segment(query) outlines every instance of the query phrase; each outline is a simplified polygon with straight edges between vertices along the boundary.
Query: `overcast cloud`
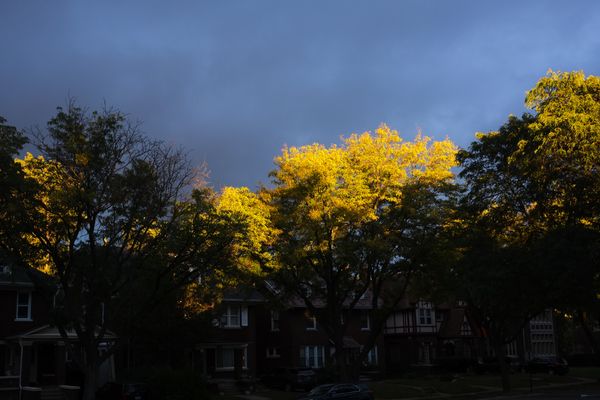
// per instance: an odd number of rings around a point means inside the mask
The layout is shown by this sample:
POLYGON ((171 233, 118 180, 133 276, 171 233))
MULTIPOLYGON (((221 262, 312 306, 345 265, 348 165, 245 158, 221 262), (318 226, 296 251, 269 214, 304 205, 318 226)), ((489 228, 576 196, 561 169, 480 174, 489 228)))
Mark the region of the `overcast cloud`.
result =
POLYGON ((600 74, 600 2, 596 1, 376 1, 277 0, 203 1, 52 1, 5 1, 0 7, 0 114, 21 129, 44 124, 70 95, 87 108, 100 108, 104 101, 142 122, 145 134, 187 149, 195 163, 208 162, 213 186, 244 185, 255 188, 259 181, 267 182, 273 159, 284 144, 337 143, 342 135, 374 129, 383 121, 410 140, 418 130, 439 140, 447 136, 461 146, 467 146, 476 132, 497 129, 510 113, 522 114, 524 95, 547 70, 583 70, 588 74, 600 74))

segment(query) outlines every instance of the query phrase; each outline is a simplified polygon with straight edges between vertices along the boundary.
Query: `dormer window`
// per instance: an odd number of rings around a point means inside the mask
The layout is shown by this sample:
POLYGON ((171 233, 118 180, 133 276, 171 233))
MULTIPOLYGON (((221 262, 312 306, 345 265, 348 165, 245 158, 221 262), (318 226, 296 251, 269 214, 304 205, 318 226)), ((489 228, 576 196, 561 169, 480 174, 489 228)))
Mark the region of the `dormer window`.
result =
POLYGON ((15 321, 31 321, 31 292, 17 292, 16 316, 15 321))

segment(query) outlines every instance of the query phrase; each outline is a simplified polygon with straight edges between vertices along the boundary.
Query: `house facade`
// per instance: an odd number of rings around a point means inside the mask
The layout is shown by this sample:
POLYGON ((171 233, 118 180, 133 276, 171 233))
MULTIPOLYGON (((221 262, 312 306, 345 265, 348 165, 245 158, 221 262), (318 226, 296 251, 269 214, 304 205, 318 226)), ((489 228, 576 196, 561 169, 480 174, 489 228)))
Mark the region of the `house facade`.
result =
MULTIPOLYGON (((48 276, 34 269, 2 262, 0 266, 0 390, 10 399, 10 393, 18 392, 25 386, 57 386, 67 384, 81 384, 81 376, 70 357, 67 344, 77 344, 77 338, 75 332, 67 332, 66 338, 61 335, 57 328, 50 325, 51 317, 51 304, 54 287, 48 276)), ((114 365, 111 359, 100 367, 99 384, 114 379, 114 365)), ((106 340, 115 340, 113 336, 109 335, 106 340)))
POLYGON ((194 369, 209 377, 217 379, 240 379, 247 376, 255 378, 257 369, 257 332, 259 309, 264 308, 264 299, 256 290, 226 290, 223 300, 217 309, 213 311, 213 316, 211 320, 211 327, 207 329, 194 346, 191 356, 191 362, 194 369))
MULTIPOLYGON (((259 377, 282 367, 326 369, 333 366, 335 349, 326 332, 318 323, 319 317, 310 313, 300 298, 292 298, 275 307, 256 290, 243 290, 227 293, 219 307, 213 311, 212 327, 200 337, 193 351, 194 368, 213 378, 259 377)), ((468 362, 493 355, 487 335, 469 315, 468 307, 463 302, 436 304, 423 300, 412 301, 407 298, 400 302, 394 312, 387 318, 382 332, 377 336, 375 344, 360 367, 361 372, 376 372, 380 374, 395 374, 414 368, 428 368, 439 365, 468 367, 468 362)), ((556 354, 555 337, 552 312, 547 311, 532 319, 516 342, 507 345, 507 355, 517 355, 524 361, 538 356, 556 354)), ((372 298, 365 298, 358 302, 353 310, 345 310, 340 317, 346 326, 344 341, 347 364, 356 366, 359 354, 371 334, 372 298)), ((317 313, 324 308, 316 302, 317 313)))

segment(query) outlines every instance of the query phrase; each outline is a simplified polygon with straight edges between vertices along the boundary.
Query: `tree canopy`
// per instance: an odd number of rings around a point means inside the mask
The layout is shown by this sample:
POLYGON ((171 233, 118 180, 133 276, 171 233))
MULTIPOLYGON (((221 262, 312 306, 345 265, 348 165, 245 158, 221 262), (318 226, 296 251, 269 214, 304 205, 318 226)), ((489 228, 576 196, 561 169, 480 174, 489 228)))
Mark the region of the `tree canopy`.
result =
POLYGON ((26 155, 19 163, 26 177, 37 183, 37 192, 23 202, 31 229, 24 233, 34 253, 29 262, 47 270, 57 278, 59 287, 55 296, 55 322, 64 336, 70 328, 76 332, 83 350, 72 348, 75 359, 83 368, 86 378, 85 399, 93 398, 95 373, 98 366, 111 352, 99 357, 97 346, 118 317, 144 318, 161 299, 161 294, 196 283, 201 276, 221 276, 218 271, 233 271, 239 223, 217 211, 217 197, 209 188, 201 187, 189 191, 195 175, 185 155, 180 151, 148 139, 118 111, 108 109, 90 113, 72 103, 65 109, 59 108, 57 114, 48 123, 47 130, 36 133, 40 156, 26 155))
POLYGON ((450 186, 453 176, 451 169, 455 164, 455 147, 450 140, 435 142, 419 134, 413 142, 403 142, 396 131, 383 124, 373 133, 354 134, 344 139, 342 145, 327 147, 319 144, 287 148, 275 160, 276 168, 271 174, 274 187, 263 192, 272 210, 273 227, 278 231, 273 247, 279 269, 272 276, 285 291, 302 299, 335 345, 338 372, 345 377, 343 339, 347 324, 339 317, 354 308, 365 292, 370 291, 374 308, 382 311, 374 314, 371 343, 364 348, 361 356, 365 357, 383 326, 389 312, 402 296, 412 271, 424 266, 428 253, 426 247, 432 243, 445 215, 445 192, 450 186), (318 303, 326 304, 321 310, 318 303), (391 285, 399 285, 394 291, 391 285))
MULTIPOLYGON (((513 116, 497 131, 479 135, 469 148, 457 153, 466 190, 462 200, 462 227, 458 230, 462 258, 455 270, 464 291, 469 294, 470 303, 480 316, 480 322, 489 327, 492 335, 499 344, 512 340, 526 321, 544 308, 581 303, 580 279, 597 284, 598 258, 598 229, 600 138, 600 80, 593 76, 586 77, 582 72, 565 73, 549 71, 526 96, 526 105, 532 108, 534 114, 525 114, 520 118, 513 116), (572 295, 563 296, 568 283, 574 285, 567 289, 572 295), (490 280, 498 290, 490 290, 490 280)), ((587 288, 583 291, 589 296, 595 290, 587 288)))

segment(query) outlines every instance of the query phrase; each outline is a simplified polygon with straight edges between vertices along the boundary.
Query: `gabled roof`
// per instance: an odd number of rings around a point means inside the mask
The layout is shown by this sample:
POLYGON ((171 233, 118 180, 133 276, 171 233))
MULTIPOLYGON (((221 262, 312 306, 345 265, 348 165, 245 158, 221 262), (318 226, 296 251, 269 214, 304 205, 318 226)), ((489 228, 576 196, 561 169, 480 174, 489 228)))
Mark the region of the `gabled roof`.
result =
POLYGON ((34 268, 24 265, 8 255, 4 252, 0 250, 0 288, 10 288, 14 289, 25 288, 30 288, 45 286, 53 286, 54 282, 52 277, 34 268))
POLYGON ((0 261, 0 287, 31 288, 35 287, 30 277, 27 273, 25 267, 18 266, 14 264, 0 261))

